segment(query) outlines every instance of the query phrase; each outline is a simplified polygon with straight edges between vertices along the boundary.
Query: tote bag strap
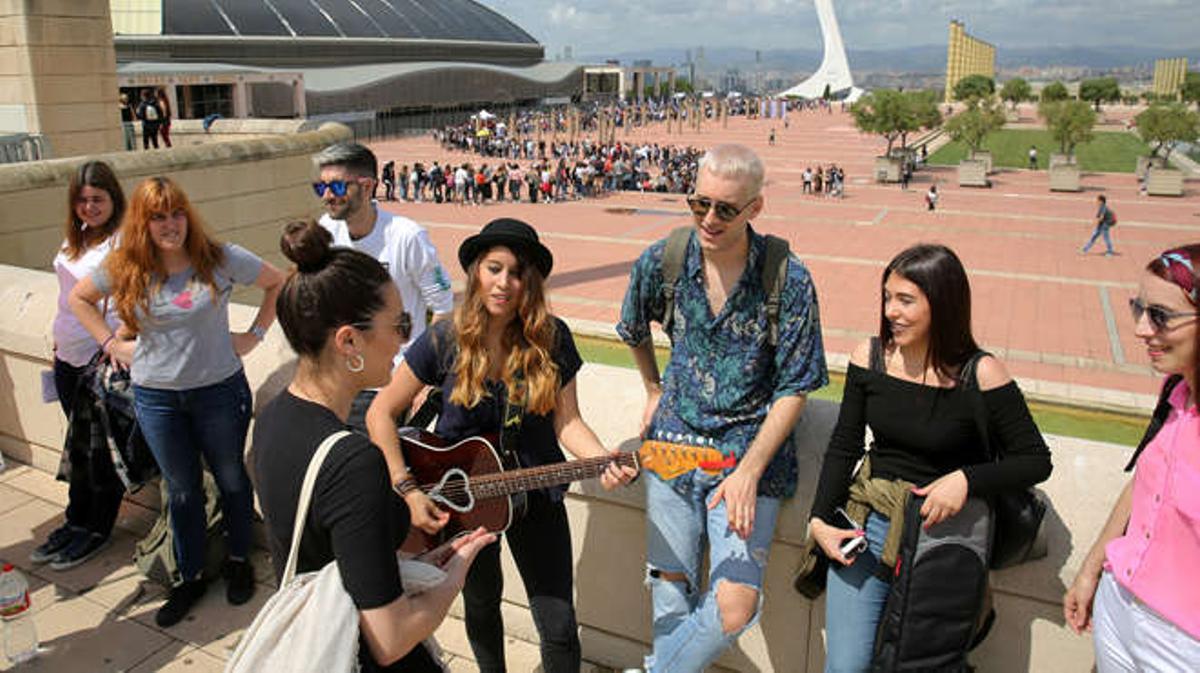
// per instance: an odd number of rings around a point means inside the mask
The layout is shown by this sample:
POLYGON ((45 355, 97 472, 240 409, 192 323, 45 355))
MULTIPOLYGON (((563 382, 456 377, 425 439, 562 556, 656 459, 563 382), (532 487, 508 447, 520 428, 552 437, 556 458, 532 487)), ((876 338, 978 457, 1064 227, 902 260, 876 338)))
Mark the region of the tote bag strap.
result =
POLYGON ((295 576, 298 562, 298 554, 302 535, 306 524, 306 520, 316 479, 320 469, 327 456, 338 441, 352 434, 348 431, 343 430, 332 433, 320 444, 310 461, 305 475, 297 507, 290 549, 288 557, 280 584, 281 588, 290 583, 295 576))

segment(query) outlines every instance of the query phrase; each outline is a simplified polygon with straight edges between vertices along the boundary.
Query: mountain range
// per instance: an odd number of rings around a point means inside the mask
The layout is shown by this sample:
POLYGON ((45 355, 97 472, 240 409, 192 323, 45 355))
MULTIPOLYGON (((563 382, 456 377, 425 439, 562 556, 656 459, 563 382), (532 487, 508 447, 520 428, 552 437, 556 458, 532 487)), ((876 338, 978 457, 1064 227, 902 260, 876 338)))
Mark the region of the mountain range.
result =
MULTIPOLYGON (((1052 47, 1000 48, 997 53, 997 68, 1067 66, 1103 69, 1145 65, 1151 67, 1156 59, 1186 56, 1192 67, 1200 61, 1200 46, 1182 50, 1165 49, 1152 46, 1056 46, 1052 47)), ((704 48, 703 65, 704 70, 722 70, 728 68, 811 71, 819 66, 823 52, 819 49, 771 49, 757 50, 741 47, 704 48)), ((874 50, 848 50, 848 57, 852 70, 918 73, 936 73, 945 70, 946 48, 943 44, 912 47, 874 50)), ((590 54, 576 56, 577 61, 597 64, 613 58, 624 64, 647 59, 656 65, 684 65, 689 50, 681 48, 658 48, 611 54, 590 54)), ((691 53, 698 64, 697 50, 691 49, 691 53)))

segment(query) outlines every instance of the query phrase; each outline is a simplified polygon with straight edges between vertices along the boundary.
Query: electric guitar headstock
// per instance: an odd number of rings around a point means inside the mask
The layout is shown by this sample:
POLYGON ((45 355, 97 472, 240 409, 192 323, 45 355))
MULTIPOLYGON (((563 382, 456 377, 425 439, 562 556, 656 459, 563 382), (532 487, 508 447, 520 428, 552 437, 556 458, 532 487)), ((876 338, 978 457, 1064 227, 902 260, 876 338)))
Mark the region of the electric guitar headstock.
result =
MULTIPOLYGON (((728 456, 712 446, 659 439, 648 439, 643 442, 637 453, 642 468, 653 472, 665 480, 670 480, 694 469, 698 469, 713 475, 736 465, 736 459, 731 452, 728 456)), ((676 436, 673 440, 682 440, 676 436)))

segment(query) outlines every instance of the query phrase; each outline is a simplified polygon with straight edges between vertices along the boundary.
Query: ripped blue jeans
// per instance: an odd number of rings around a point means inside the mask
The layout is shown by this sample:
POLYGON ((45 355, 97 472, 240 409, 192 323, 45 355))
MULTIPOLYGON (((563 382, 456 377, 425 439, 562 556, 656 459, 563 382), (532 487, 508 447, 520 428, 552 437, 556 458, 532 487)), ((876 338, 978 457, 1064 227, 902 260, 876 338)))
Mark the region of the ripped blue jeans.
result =
POLYGON ((646 670, 652 673, 693 673, 703 670, 721 655, 743 631, 755 623, 761 611, 763 578, 769 549, 780 507, 779 498, 757 497, 754 529, 746 541, 729 529, 725 501, 710 511, 706 503, 722 477, 697 473, 690 489, 683 494, 654 475, 647 475, 647 502, 648 536, 647 542, 648 582, 652 591, 653 613, 653 652, 645 661, 646 670), (733 633, 724 633, 717 603, 717 588, 722 580, 750 586, 758 590, 759 598, 754 616, 744 627, 733 633), (700 575, 706 541, 709 548, 709 571, 705 591, 700 591, 700 575), (686 582, 667 579, 663 573, 681 573, 687 577, 686 582))

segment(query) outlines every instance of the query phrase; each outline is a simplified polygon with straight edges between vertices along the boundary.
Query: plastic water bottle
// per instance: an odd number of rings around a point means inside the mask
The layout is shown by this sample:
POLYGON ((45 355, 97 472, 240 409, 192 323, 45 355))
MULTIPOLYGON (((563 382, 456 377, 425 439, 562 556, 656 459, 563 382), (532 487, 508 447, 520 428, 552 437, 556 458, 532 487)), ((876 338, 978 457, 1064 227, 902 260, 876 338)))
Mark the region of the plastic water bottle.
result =
POLYGON ((27 580, 12 564, 6 563, 0 573, 0 616, 3 620, 4 653, 11 664, 17 664, 31 660, 38 654, 38 642, 34 622, 29 610, 30 604, 27 580))

